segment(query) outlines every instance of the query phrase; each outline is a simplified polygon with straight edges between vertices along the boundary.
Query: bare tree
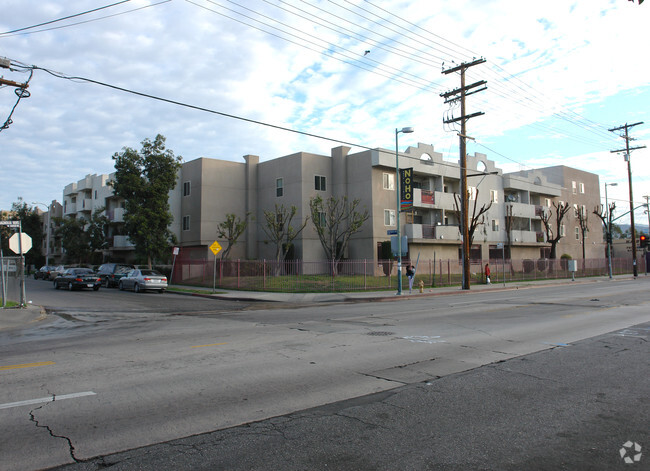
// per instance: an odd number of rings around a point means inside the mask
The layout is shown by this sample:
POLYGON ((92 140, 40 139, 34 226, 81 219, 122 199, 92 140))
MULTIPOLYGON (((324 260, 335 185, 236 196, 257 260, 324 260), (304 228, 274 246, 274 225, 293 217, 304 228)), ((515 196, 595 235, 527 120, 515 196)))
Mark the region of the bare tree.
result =
POLYGON ((276 248, 275 258, 276 260, 276 275, 280 275, 282 268, 282 261, 284 261, 295 239, 302 231, 305 227, 309 218, 307 217, 303 223, 297 227, 292 226, 292 222, 297 212, 297 208, 293 204, 289 209, 282 205, 275 204, 275 211, 264 211, 265 224, 262 228, 268 237, 270 242, 274 243, 276 248))
POLYGON ((221 253, 221 260, 226 260, 232 248, 236 243, 238 239, 245 231, 248 225, 248 219, 251 213, 249 212, 245 215, 243 220, 234 214, 230 213, 226 214, 226 220, 220 223, 217 227, 216 233, 218 238, 222 239, 227 241, 227 246, 221 253))
MULTIPOLYGON (((479 193, 479 191, 477 187, 471 216, 468 221, 469 224, 468 229, 469 247, 472 248, 475 231, 479 225, 485 225, 485 215, 492 205, 492 200, 487 204, 483 204, 477 214, 477 204, 479 193)), ((461 196, 454 192, 454 202, 456 210, 461 215, 460 208, 461 204, 460 197, 461 196)), ((462 235, 462 229, 459 224, 459 229, 462 235)))
POLYGON ((361 201, 357 199, 349 201, 346 195, 340 199, 332 196, 324 200, 319 196, 310 199, 310 208, 312 221, 328 260, 332 262, 332 274, 337 275, 337 262, 343 257, 351 236, 360 231, 363 224, 369 217, 368 211, 360 212, 356 210, 361 201))
POLYGON ((584 270, 584 266, 586 255, 586 251, 585 242, 586 234, 589 230, 588 225, 588 216, 587 212, 581 207, 576 210, 576 216, 578 220, 579 226, 581 233, 582 252, 583 258, 583 272, 584 270))
POLYGON ((608 208, 604 208, 603 205, 600 205, 595 208, 593 212, 602 222, 604 231, 606 236, 607 244, 607 250, 610 251, 611 236, 611 232, 614 226, 617 226, 613 222, 613 216, 616 206, 615 202, 610 203, 608 208))
POLYGON ((568 212, 570 208, 570 204, 563 202, 557 204, 553 201, 552 205, 555 209, 555 225, 557 229, 555 234, 553 230, 553 223, 552 219, 553 215, 553 210, 543 211, 540 216, 546 233, 547 242, 551 243, 551 248, 549 258, 552 259, 556 259, 556 248, 558 243, 563 236, 560 230, 561 224, 564 217, 568 212))

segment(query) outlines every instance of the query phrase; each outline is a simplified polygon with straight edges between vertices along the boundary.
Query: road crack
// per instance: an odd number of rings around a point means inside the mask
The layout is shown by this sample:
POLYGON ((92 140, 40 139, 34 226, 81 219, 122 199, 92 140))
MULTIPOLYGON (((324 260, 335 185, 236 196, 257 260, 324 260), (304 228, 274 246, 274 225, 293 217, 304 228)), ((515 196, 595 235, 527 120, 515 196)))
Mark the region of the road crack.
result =
POLYGON ((56 398, 56 394, 51 393, 52 399, 51 401, 36 408, 29 411, 30 421, 34 423, 37 428, 42 428, 48 431, 51 437, 63 439, 67 442, 68 446, 69 453, 72 459, 77 463, 82 463, 75 455, 75 448, 70 438, 62 435, 55 434, 53 430, 47 425, 42 425, 36 417, 35 414, 38 410, 42 409, 52 402, 55 402, 56 398))

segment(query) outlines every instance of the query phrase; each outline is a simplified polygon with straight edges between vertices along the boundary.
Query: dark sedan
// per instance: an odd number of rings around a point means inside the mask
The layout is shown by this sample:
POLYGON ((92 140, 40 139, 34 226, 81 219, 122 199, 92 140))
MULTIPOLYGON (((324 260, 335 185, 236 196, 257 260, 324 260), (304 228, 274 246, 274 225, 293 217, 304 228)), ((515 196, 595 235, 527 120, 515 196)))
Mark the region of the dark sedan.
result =
POLYGON ((68 268, 53 281, 54 287, 56 289, 63 287, 71 291, 77 289, 92 288, 95 292, 101 287, 101 280, 92 269, 84 268, 68 268))

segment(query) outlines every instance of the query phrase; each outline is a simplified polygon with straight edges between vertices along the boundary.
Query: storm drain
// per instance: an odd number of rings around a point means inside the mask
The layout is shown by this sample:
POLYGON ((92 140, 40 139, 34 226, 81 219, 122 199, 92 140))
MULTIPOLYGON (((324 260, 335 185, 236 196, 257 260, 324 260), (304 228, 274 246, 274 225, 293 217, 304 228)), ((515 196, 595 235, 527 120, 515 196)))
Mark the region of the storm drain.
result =
POLYGON ((375 331, 367 333, 367 335, 374 336, 391 336, 396 334, 394 332, 382 331, 375 331))

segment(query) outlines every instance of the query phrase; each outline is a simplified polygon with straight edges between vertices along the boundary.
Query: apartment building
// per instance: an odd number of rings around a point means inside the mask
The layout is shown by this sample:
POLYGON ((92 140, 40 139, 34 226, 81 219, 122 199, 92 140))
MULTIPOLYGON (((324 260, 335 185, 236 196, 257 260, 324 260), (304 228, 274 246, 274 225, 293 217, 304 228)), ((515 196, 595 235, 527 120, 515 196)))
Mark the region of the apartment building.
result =
MULTIPOLYGON (((297 207, 294 225, 298 225, 310 215, 309 201, 314 196, 359 199, 359 210, 368 209, 370 218, 350 241, 347 259, 381 260, 380 247, 397 228, 396 160, 395 151, 380 148, 351 154, 348 146, 332 148, 330 155, 301 152, 261 162, 259 156, 247 155, 239 162, 201 157, 183 164, 179 173, 177 186, 170 194, 170 208, 175 220, 170 228, 176 235, 185 257, 200 259, 213 256, 208 248, 217 239, 216 228, 229 212, 242 218, 249 214, 250 224, 229 255, 234 259, 272 259, 275 251, 263 229, 265 211, 274 211, 276 206, 297 207)), ((483 207, 488 208, 476 229, 471 249, 471 259, 500 258, 535 259, 548 257, 550 245, 547 241, 541 216, 546 211, 554 210, 552 203, 568 202, 574 209, 565 216, 561 229, 563 236, 557 248, 557 257, 565 253, 575 258, 582 258, 582 236, 577 231, 576 209, 588 215, 588 230, 585 242, 586 258, 602 257, 605 251, 599 219, 590 213, 600 204, 598 176, 572 168, 559 166, 505 174, 484 154, 476 153, 467 157, 468 173, 469 217, 483 207)), ((460 259, 461 237, 459 227, 460 218, 457 201, 460 185, 460 168, 458 162, 448 161, 430 145, 419 144, 399 154, 400 168, 413 168, 413 207, 400 215, 401 233, 408 238, 408 256, 426 259, 460 259)), ((88 218, 96 208, 104 207, 111 224, 108 257, 120 260, 132 256, 133 246, 121 232, 124 210, 124 203, 114 196, 108 183, 112 175, 91 175, 65 187, 63 211, 66 216, 88 218)), ((313 225, 309 223, 294 243, 293 258, 306 261, 324 260, 325 255, 313 225)))
POLYGON ((102 210, 109 222, 107 245, 104 255, 107 259, 118 261, 132 260, 134 253, 134 246, 125 234, 123 226, 124 220, 124 201, 114 195, 109 183, 114 178, 114 174, 86 175, 83 179, 66 185, 63 191, 63 216, 71 218, 90 220, 95 210, 102 210))
MULTIPOLYGON (((351 154, 349 147, 333 148, 330 156, 301 152, 262 162, 257 156, 247 155, 242 163, 203 158, 183 164, 179 180, 181 225, 178 234, 182 246, 199 258, 209 257, 208 247, 215 240, 216 226, 229 213, 252 216, 252 223, 231 254, 233 258, 263 259, 273 257, 273 247, 266 243, 263 229, 264 211, 273 211, 276 205, 297 206, 296 224, 309 216, 309 200, 315 196, 357 199, 361 202, 359 208, 369 210, 370 218, 350 242, 347 258, 379 260, 381 243, 390 239, 388 233, 397 229, 395 154, 393 150, 377 149, 351 154)), ((552 202, 566 202, 588 214, 599 204, 598 176, 564 166, 505 174, 486 155, 478 153, 468 157, 469 216, 484 206, 489 208, 475 232, 470 256, 477 259, 509 257, 535 259, 548 257, 550 246, 546 238, 541 216, 544 211, 553 211, 552 202)), ((419 255, 424 259, 454 259, 460 257, 460 217, 456 201, 460 186, 460 169, 458 163, 446 161, 431 145, 419 144, 400 154, 400 168, 413 168, 413 209, 400 214, 401 232, 408 237, 409 256, 419 255)), ((313 226, 309 223, 295 243, 294 257, 305 261, 322 260, 325 256, 313 226)), ((561 230, 564 235, 557 247, 557 256, 567 253, 574 258, 582 258, 581 237, 575 238, 576 215, 571 211, 565 217, 561 230)), ((604 250, 596 216, 589 218, 586 257, 600 257, 604 250)))

